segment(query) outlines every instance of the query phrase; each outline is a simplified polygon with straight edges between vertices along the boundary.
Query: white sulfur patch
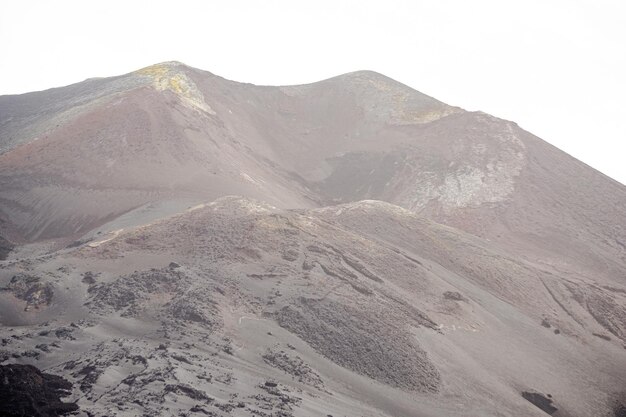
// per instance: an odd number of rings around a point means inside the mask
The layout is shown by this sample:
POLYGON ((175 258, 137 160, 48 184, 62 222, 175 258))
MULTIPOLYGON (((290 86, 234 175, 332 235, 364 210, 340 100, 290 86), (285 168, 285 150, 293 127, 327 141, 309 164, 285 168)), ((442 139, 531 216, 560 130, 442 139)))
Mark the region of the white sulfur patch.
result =
MULTIPOLYGON (((424 171, 417 174, 411 194, 404 197, 400 204, 414 211, 419 211, 434 200, 438 202, 446 213, 456 208, 477 207, 485 203, 494 203, 506 201, 513 192, 515 185, 515 179, 526 164, 524 144, 515 134, 512 128, 509 124, 507 131, 495 137, 496 145, 481 142, 469 144, 467 140, 461 138, 455 144, 458 148, 457 152, 466 154, 463 162, 455 164, 448 164, 447 172, 441 173, 424 171)), ((484 122, 489 123, 490 119, 486 117, 484 122)))

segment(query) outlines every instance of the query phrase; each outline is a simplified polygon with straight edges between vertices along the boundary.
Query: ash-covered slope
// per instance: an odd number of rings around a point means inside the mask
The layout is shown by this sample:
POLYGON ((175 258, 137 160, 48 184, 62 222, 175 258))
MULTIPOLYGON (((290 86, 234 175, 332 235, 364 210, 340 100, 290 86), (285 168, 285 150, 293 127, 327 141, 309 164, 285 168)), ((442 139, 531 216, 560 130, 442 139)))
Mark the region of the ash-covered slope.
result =
POLYGON ((507 121, 449 106, 382 75, 364 70, 303 86, 271 87, 237 83, 172 61, 123 75, 41 92, 0 97, 0 259, 0 306, 1 362, 31 364, 74 382, 73 400, 93 415, 335 415, 444 416, 491 415, 620 416, 626 394, 626 188, 507 121))
POLYGON ((612 415, 622 397, 626 380, 624 285, 608 288, 593 277, 568 275, 523 261, 481 239, 430 221, 394 205, 368 201, 316 210, 287 211, 245 199, 228 197, 172 217, 44 257, 5 262, 0 271, 0 309, 6 336, 2 349, 4 360, 34 364, 75 383, 71 400, 93 415, 280 415, 447 416, 546 415, 535 404, 547 403, 561 416, 612 415), (607 321, 597 318, 600 310, 607 321))
POLYGON ((66 243, 130 211, 141 209, 143 214, 130 216, 136 224, 148 210, 154 219, 198 202, 233 194, 257 198, 282 208, 311 207, 368 199, 388 201, 435 220, 490 239, 548 264, 566 261, 590 272, 601 271, 614 277, 623 276, 626 247, 626 188, 519 128, 516 124, 478 112, 468 112, 445 104, 373 71, 355 72, 308 85, 283 87, 269 87, 238 83, 171 61, 118 77, 90 80, 70 86, 36 93, 0 97, 0 219, 4 237, 16 242, 64 238, 66 243))

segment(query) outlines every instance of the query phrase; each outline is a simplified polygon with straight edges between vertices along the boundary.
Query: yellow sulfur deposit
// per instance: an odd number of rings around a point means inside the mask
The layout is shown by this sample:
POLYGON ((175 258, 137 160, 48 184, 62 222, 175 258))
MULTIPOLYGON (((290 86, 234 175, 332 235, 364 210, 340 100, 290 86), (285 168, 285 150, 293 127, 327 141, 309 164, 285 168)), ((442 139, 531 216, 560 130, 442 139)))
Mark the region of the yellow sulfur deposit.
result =
POLYGON ((205 101, 202 93, 182 69, 182 64, 175 62, 167 62, 150 66, 136 71, 136 74, 152 78, 153 85, 157 90, 162 91, 168 90, 174 93, 180 98, 182 103, 188 107, 206 112, 212 115, 216 114, 205 101))

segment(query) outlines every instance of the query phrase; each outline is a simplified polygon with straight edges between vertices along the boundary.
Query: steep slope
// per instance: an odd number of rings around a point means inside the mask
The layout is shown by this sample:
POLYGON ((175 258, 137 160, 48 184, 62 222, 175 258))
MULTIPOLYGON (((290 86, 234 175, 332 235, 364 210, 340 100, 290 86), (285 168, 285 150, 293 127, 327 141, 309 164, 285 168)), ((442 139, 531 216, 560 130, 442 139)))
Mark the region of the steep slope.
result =
MULTIPOLYGON (((149 202, 180 200, 185 204, 201 199, 214 198, 232 192, 261 197, 269 201, 298 206, 307 205, 299 184, 281 177, 263 161, 253 156, 223 128, 211 109, 202 99, 202 95, 177 64, 165 64, 128 75, 116 83, 128 88, 94 100, 69 121, 53 129, 43 137, 28 141, 0 155, 1 212, 9 224, 15 226, 13 236, 29 240, 80 235, 95 226, 149 202)), ((90 91, 85 94, 90 97, 95 94, 90 91)))
POLYGON ((0 96, 0 259, 0 355, 0 363, 31 364, 74 383, 72 399, 92 415, 208 415, 519 416, 617 416, 626 405, 626 188, 520 128, 515 123, 449 106, 375 72, 361 70, 308 85, 273 87, 238 83, 173 61, 112 78, 88 80, 71 86, 17 96, 0 96))
POLYGON ((618 280, 625 272, 621 266, 626 256, 626 192, 624 187, 519 128, 513 123, 478 112, 467 112, 444 104, 380 74, 365 70, 302 86, 266 87, 234 82, 173 62, 160 64, 119 77, 91 80, 61 89, 0 98, 0 216, 4 237, 18 242, 57 238, 73 239, 131 210, 156 206, 167 214, 198 202, 228 194, 237 194, 258 198, 280 207, 309 207, 368 199, 388 201, 440 222, 504 244, 510 249, 548 264, 566 262, 592 273, 600 271, 618 280))
POLYGON ((626 286, 607 289, 584 281, 587 277, 568 277, 519 260, 486 241, 417 216, 397 206, 379 202, 363 202, 318 210, 286 211, 241 198, 225 198, 173 217, 44 258, 11 261, 2 266, 0 304, 5 331, 12 334, 2 348, 6 359, 38 365, 75 383, 72 396, 83 410, 99 415, 210 413, 217 415, 341 415, 388 416, 546 415, 527 398, 546 398, 561 416, 609 415, 626 382, 624 339, 626 286), (594 309, 602 309, 610 324, 594 321, 594 309), (566 288, 579 290, 588 301, 565 293, 566 288))
POLYGON ((358 148, 380 149, 380 141, 370 133, 391 121, 396 124, 425 123, 453 112, 459 111, 376 73, 362 72, 349 74, 308 86, 290 87, 260 87, 236 83, 173 62, 156 65, 124 76, 102 80, 90 80, 73 86, 20 96, 3 97, 0 101, 2 118, 0 122, 3 154, 0 158, 0 179, 2 186, 0 213, 6 221, 5 234, 14 240, 38 240, 55 237, 76 236, 127 211, 149 203, 184 200, 182 204, 232 193, 258 197, 283 207, 303 207, 320 204, 322 197, 308 188, 309 182, 324 178, 332 172, 331 156, 358 148))

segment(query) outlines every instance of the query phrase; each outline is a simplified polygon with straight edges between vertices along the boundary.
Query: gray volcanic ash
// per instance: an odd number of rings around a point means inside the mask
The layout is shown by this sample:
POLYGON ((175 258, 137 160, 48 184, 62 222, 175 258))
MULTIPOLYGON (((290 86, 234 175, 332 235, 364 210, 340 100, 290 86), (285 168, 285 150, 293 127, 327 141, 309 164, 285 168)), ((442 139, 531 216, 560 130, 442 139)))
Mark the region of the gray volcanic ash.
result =
POLYGON ((378 73, 361 71, 302 86, 270 87, 238 83, 171 61, 117 77, 87 81, 58 89, 0 98, 0 258, 0 356, 2 373, 19 364, 32 365, 69 382, 67 401, 75 402, 83 415, 344 416, 622 416, 626 401, 626 188, 511 123, 480 112, 470 112, 442 103, 378 73))

